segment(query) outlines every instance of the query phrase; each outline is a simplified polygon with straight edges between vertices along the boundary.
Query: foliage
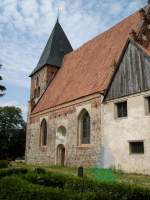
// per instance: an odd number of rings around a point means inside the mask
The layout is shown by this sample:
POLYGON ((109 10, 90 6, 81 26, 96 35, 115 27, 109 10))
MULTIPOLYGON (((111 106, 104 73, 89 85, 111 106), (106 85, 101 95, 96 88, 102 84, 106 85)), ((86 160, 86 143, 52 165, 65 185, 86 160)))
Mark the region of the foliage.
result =
POLYGON ((20 108, 12 106, 11 107, 5 106, 7 107, 0 107, 0 139, 1 137, 0 144, 0 158, 3 159, 9 158, 14 159, 17 157, 23 156, 24 155, 25 141, 25 123, 22 117, 22 113, 20 108))
MULTIPOLYGON (((6 87, 0 84, 0 97, 4 95, 5 93, 4 92, 6 89, 6 87)), ((1 74, 0 76, 0 81, 3 80, 1 74)), ((0 69, 2 65, 0 63, 0 69)))
POLYGON ((25 174, 29 171, 25 168, 9 168, 8 171, 9 176, 11 174, 25 174))
POLYGON ((0 168, 7 168, 8 166, 8 161, 6 160, 0 160, 0 168))
POLYGON ((38 167, 34 169, 35 173, 40 174, 45 174, 46 172, 46 170, 44 168, 38 167))
POLYGON ((7 169, 0 169, 0 179, 6 176, 15 175, 13 174, 18 175, 24 175, 29 171, 25 168, 11 168, 7 169))
POLYGON ((150 190, 145 188, 134 186, 136 185, 131 185, 115 183, 102 182, 89 179, 85 178, 81 178, 64 174, 51 172, 39 173, 30 170, 27 174, 27 170, 23 171, 25 172, 18 171, 22 169, 13 169, 0 169, 0 199, 11 200, 16 199, 23 199, 21 200, 28 199, 26 200, 33 199, 38 199, 42 198, 44 200, 52 199, 55 200, 59 199, 78 200, 78 199, 83 200, 130 200, 134 199, 139 200, 150 200, 150 190), (18 176, 14 176, 15 173, 18 176))
POLYGON ((30 173, 24 176, 24 178, 30 182, 31 182, 38 185, 42 185, 48 187, 59 188, 63 189, 72 190, 83 193, 88 192, 95 194, 95 198, 94 199, 111 199, 115 200, 138 199, 150 199, 150 190, 145 188, 135 186, 135 185, 120 184, 118 183, 99 182, 85 178, 80 178, 72 176, 68 176, 64 174, 54 173, 48 173, 39 175, 34 173, 30 173))
POLYGON ((65 199, 72 200, 86 200, 90 199, 92 200, 92 193, 90 196, 90 193, 85 195, 76 193, 72 191, 67 190, 63 190, 55 188, 45 188, 41 186, 35 186, 35 185, 30 183, 27 181, 21 179, 21 178, 11 176, 13 177, 6 177, 0 180, 0 199, 11 200, 42 200, 40 199, 47 200, 51 200, 49 199, 56 200, 67 200, 65 199))

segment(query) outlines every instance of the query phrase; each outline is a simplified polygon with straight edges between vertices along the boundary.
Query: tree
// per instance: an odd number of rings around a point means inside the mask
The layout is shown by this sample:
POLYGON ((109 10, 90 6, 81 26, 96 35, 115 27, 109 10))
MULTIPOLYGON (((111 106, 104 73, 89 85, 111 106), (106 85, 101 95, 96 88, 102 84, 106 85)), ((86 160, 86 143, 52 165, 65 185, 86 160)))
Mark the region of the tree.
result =
MULTIPOLYGON (((6 87, 0 84, 0 97, 4 95, 5 93, 4 92, 6 89, 6 87)), ((3 80, 1 75, 0 77, 0 81, 3 80)), ((0 63, 0 70, 2 66, 0 63)))
POLYGON ((6 106, 7 107, 0 107, 0 159, 5 159, 7 158, 14 159, 18 157, 20 157, 24 155, 25 147, 25 129, 26 125, 23 119, 21 109, 17 107, 11 106, 10 107, 6 106))

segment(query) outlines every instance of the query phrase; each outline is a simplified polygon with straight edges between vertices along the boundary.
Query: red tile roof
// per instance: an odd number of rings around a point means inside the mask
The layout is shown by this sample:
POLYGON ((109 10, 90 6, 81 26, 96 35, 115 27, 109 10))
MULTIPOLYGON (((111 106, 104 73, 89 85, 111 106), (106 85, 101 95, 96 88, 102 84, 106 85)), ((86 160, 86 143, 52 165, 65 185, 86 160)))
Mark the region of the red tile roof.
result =
POLYGON ((111 77, 114 70, 114 62, 117 62, 119 57, 132 29, 136 30, 138 26, 140 19, 139 12, 136 12, 107 31, 101 34, 88 42, 82 46, 78 49, 66 55, 61 68, 52 82, 49 86, 40 100, 32 112, 32 113, 36 113, 66 102, 74 100, 78 98, 98 92, 102 91, 106 89, 111 77))

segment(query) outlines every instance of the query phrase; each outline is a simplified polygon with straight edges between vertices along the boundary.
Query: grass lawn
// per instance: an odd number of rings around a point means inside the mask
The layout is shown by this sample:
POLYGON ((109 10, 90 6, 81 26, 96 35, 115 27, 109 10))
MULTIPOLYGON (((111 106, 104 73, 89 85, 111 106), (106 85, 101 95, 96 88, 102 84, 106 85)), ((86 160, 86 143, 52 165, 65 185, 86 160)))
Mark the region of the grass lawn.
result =
MULTIPOLYGON (((123 183, 132 184, 136 185, 150 188, 150 176, 133 174, 126 174, 119 172, 114 171, 110 169, 89 168, 87 168, 85 169, 84 170, 84 176, 89 177, 87 178, 93 179, 99 181, 112 182, 116 183, 115 182, 123 183)), ((77 170, 78 169, 69 167, 51 166, 39 166, 46 169, 46 171, 57 172, 62 173, 68 175, 77 175, 77 170)), ((38 166, 32 165, 27 165, 23 163, 14 163, 12 167, 26 167, 30 169, 33 169, 38 166)))

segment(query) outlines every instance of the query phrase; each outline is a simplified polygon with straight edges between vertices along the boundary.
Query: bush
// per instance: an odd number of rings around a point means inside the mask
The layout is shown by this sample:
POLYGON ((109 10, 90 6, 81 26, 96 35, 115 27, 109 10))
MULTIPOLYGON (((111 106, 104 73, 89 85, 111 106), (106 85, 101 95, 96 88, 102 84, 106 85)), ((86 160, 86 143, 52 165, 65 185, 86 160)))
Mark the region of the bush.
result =
POLYGON ((43 168, 39 167, 34 169, 35 173, 40 174, 45 174, 46 172, 47 171, 43 168))
POLYGON ((8 168, 8 161, 6 160, 0 160, 0 168, 8 168))
POLYGON ((85 178, 81 178, 73 176, 69 176, 65 174, 51 172, 41 173, 30 172, 26 174, 27 169, 23 170, 22 168, 18 168, 14 169, 0 169, 0 176, 1 177, 0 184, 0 199, 10 200, 4 197, 8 193, 10 188, 11 193, 15 192, 13 198, 11 200, 15 199, 20 200, 21 191, 23 196, 22 200, 27 199, 38 199, 42 198, 43 200, 51 199, 55 200, 59 199, 78 200, 78 199, 85 200, 134 200, 132 199, 141 200, 150 200, 150 190, 146 188, 138 187, 134 185, 129 185, 117 183, 113 183, 99 182, 85 178), (17 174, 21 175, 20 178, 14 177, 14 176, 2 178, 2 177, 9 175, 17 174), (1 191, 3 196, 1 197, 1 191), (7 187, 9 187, 8 192, 7 187), (35 198, 34 196, 35 193, 35 198))
POLYGON ((52 187, 55 188, 71 190, 77 191, 75 192, 80 193, 84 193, 89 192, 95 200, 101 200, 99 199, 108 200, 130 200, 134 199, 139 200, 137 199, 143 200, 150 199, 150 190, 145 188, 139 187, 132 185, 128 185, 117 183, 111 183, 99 182, 95 181, 85 178, 80 178, 72 176, 68 176, 63 174, 55 173, 49 172, 51 173, 41 174, 40 175, 33 173, 27 174, 24 178, 29 181, 35 184, 52 187))
POLYGON ((23 175, 21 174, 25 174, 29 171, 25 168, 10 168, 8 169, 1 169, 0 172, 0 179, 6 176, 9 176, 14 174, 18 174, 23 175))
MULTIPOLYGON (((31 172, 27 174, 24 178, 29 181, 35 184, 37 184, 46 186, 61 188, 63 188, 61 189, 65 188, 65 183, 69 180, 70 177, 66 175, 58 173, 59 174, 55 173, 48 172, 44 174, 39 174, 32 172, 31 172)), ((72 178, 77 178, 72 176, 71 175, 72 180, 71 178, 72 182, 74 179, 72 178)))
POLYGON ((25 174, 29 171, 25 168, 10 168, 6 171, 8 171, 8 174, 25 174))
POLYGON ((91 180, 86 178, 82 178, 76 177, 72 175, 68 175, 59 173, 52 172, 48 172, 44 174, 39 174, 32 172, 31 172, 24 176, 25 179, 32 183, 41 185, 60 188, 65 189, 63 188, 70 189, 71 189, 82 192, 87 191, 91 191, 89 192, 95 191, 99 188, 98 183, 97 181, 91 180))
POLYGON ((0 199, 11 200, 42 200, 67 200, 94 200, 95 197, 93 193, 88 193, 84 195, 85 194, 76 193, 72 191, 68 190, 64 190, 51 188, 46 188, 32 184, 27 181, 20 179, 22 178, 15 177, 11 176, 13 177, 6 177, 0 180, 0 199))

